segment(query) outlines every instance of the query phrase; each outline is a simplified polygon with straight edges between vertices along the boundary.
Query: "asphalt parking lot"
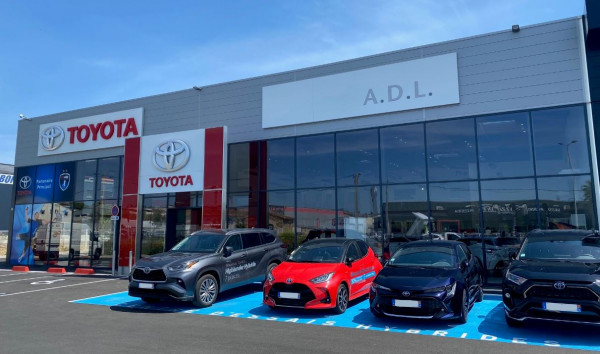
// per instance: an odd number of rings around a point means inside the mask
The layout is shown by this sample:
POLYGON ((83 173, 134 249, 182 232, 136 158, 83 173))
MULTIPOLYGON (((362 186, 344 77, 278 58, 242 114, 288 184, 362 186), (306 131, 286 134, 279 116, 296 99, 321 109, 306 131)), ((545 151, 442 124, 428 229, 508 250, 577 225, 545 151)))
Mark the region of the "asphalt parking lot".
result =
POLYGON ((369 313, 367 300, 354 301, 344 315, 335 315, 326 311, 272 310, 260 304, 261 286, 257 284, 221 294, 213 307, 202 309, 196 308, 187 303, 171 302, 150 305, 126 295, 127 280, 100 275, 86 276, 40 272, 16 272, 0 269, 0 351, 17 353, 43 350, 50 353, 100 352, 115 351, 133 353, 144 351, 159 352, 221 352, 225 353, 306 352, 356 353, 369 351, 388 352, 408 352, 421 353, 474 352, 503 353, 509 350, 521 353, 545 353, 570 352, 574 349, 600 351, 600 339, 597 335, 597 328, 574 326, 534 324, 518 329, 509 328, 504 322, 502 306, 498 296, 488 295, 472 309, 468 323, 464 325, 447 322, 408 321, 392 319, 376 319, 369 313))

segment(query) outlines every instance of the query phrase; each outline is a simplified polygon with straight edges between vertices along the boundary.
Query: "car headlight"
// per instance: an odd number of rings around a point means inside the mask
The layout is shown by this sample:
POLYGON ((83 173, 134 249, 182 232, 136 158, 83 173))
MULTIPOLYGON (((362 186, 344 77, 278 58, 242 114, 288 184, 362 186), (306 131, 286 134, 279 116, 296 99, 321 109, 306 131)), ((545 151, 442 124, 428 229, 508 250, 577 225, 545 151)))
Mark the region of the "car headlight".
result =
POLYGON ((190 261, 172 266, 168 266, 170 267, 166 268, 170 271, 175 271, 173 272, 180 271, 186 271, 190 270, 192 266, 193 266, 200 261, 197 260, 194 260, 190 261))
POLYGON ((330 273, 324 274, 315 278, 311 279, 310 282, 313 282, 311 283, 316 284, 325 282, 329 281, 332 277, 334 273, 332 272, 330 273))
POLYGON ((391 288, 386 287, 381 285, 374 282, 372 282, 371 286, 373 287, 371 288, 384 290, 388 291, 391 291, 391 288))
POLYGON ((444 291, 446 292, 449 297, 453 296, 455 292, 456 288, 456 282, 455 282, 448 285, 439 287, 433 288, 426 290, 427 293, 438 293, 444 291))
POLYGON ((514 283, 518 285, 521 285, 527 281, 528 279, 514 274, 509 271, 507 271, 506 274, 506 279, 509 281, 514 283))

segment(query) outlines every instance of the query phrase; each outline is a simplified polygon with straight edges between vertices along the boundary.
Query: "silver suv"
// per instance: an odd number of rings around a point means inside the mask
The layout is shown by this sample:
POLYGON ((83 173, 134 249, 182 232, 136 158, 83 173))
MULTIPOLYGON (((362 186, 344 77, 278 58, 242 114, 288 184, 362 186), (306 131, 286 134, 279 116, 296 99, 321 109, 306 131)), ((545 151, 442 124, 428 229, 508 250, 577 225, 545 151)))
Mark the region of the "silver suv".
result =
POLYGON ((197 307, 207 307, 212 305, 220 292, 255 282, 262 282, 271 270, 287 258, 286 246, 271 229, 233 229, 231 230, 206 230, 195 232, 174 246, 170 251, 142 258, 136 264, 129 277, 129 296, 139 297, 146 302, 156 302, 162 299, 173 299, 193 302, 197 307))

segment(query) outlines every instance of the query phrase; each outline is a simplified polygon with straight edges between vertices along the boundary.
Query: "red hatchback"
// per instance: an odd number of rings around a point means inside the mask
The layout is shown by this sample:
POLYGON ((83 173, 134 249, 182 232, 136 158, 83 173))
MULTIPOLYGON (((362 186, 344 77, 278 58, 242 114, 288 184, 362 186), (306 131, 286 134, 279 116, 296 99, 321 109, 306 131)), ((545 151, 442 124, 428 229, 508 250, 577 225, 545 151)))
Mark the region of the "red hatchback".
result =
POLYGON ((349 301, 368 294, 371 283, 382 268, 381 264, 367 244, 362 240, 338 238, 340 239, 321 239, 307 242, 294 251, 287 260, 268 273, 263 290, 263 302, 271 308, 282 307, 313 309, 326 309, 331 308, 338 313, 343 313, 347 308, 349 301))

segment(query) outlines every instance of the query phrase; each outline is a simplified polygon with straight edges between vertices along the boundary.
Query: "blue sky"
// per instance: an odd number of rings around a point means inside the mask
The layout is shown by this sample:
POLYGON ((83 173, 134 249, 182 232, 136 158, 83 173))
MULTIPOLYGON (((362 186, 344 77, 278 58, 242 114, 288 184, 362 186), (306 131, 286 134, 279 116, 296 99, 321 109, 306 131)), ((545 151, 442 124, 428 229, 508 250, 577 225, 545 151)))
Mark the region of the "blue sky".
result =
POLYGON ((33 0, 0 0, 0 115, 3 125, 0 135, 0 163, 14 163, 18 117, 21 113, 31 118, 140 97, 290 70, 508 29, 515 23, 523 26, 581 15, 585 12, 584 0, 370 0, 333 0, 329 1, 307 0, 166 1, 140 0, 119 1, 33 0))

